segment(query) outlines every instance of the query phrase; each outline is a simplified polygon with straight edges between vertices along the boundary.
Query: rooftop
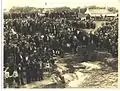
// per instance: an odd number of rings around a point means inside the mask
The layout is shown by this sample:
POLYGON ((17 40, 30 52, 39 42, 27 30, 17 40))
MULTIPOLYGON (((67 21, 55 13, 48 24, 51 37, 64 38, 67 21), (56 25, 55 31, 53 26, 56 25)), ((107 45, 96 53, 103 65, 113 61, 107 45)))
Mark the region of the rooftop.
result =
POLYGON ((110 12, 106 9, 87 9, 85 13, 86 14, 91 14, 89 15, 94 14, 112 14, 114 13, 110 12))

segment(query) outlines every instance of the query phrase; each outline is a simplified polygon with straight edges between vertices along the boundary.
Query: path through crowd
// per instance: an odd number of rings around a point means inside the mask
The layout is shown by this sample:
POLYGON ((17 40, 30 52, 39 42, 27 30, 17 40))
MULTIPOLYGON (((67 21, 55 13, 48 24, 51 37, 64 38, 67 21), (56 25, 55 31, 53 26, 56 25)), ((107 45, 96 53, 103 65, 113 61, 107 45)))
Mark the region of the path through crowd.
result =
POLYGON ((97 31, 97 30, 102 24, 106 22, 107 21, 95 21, 96 23, 96 28, 94 29, 85 29, 86 32, 89 33, 92 31, 93 32, 97 31))

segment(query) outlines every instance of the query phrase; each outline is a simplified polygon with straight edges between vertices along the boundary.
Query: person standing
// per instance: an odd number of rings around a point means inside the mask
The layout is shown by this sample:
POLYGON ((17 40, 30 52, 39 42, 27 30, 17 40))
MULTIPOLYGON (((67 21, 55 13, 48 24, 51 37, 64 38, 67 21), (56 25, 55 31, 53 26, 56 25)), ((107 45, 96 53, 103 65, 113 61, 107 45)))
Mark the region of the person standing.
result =
POLYGON ((16 87, 14 88, 18 87, 19 83, 19 78, 17 68, 18 67, 14 66, 14 70, 12 75, 13 77, 13 87, 16 87))
POLYGON ((19 85, 24 85, 23 76, 24 78, 23 71, 23 63, 22 62, 18 64, 18 68, 19 80, 19 85))
POLYGON ((28 61, 26 67, 26 76, 27 84, 31 82, 31 76, 30 71, 31 73, 30 61, 28 61))
POLYGON ((6 84, 7 89, 8 88, 12 88, 13 80, 13 75, 12 77, 13 71, 13 66, 12 66, 8 64, 6 67, 5 72, 5 76, 6 82, 5 80, 6 84))
POLYGON ((39 80, 43 80, 43 63, 39 58, 38 65, 38 78, 39 80))

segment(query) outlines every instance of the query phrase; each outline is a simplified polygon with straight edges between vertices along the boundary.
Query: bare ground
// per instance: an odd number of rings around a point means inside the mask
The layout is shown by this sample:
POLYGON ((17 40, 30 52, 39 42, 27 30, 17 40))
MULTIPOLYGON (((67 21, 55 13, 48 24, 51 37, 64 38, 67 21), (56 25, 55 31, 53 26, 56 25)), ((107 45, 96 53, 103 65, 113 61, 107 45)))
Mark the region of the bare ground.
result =
POLYGON ((91 61, 84 62, 78 63, 80 62, 75 62, 75 60, 71 60, 72 56, 73 57, 72 55, 69 55, 64 58, 58 58, 58 59, 55 64, 57 65, 57 69, 55 70, 58 70, 62 75, 63 76, 64 76, 66 84, 62 87, 63 84, 60 84, 58 80, 58 83, 53 80, 53 78, 56 76, 52 75, 44 80, 42 81, 36 82, 29 84, 24 85, 23 88, 65 88, 63 87, 68 88, 117 88, 118 86, 118 72, 105 64, 106 63, 98 61, 90 62, 91 61), (69 73, 68 70, 72 70, 72 69, 67 67, 68 63, 73 65, 74 69, 75 69, 73 73, 69 73), (69 63, 68 61, 69 59, 69 63))

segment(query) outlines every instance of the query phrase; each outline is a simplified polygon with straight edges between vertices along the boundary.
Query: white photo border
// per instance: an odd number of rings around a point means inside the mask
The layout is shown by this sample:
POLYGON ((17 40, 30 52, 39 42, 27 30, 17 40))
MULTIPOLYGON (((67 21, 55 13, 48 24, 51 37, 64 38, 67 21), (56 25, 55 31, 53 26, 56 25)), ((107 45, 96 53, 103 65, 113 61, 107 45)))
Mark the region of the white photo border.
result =
MULTIPOLYGON (((0 14, 1 12, 0 17, 0 90, 11 91, 15 90, 22 91, 20 90, 24 91, 28 90, 26 91, 34 91, 32 90, 37 91, 42 90, 42 91, 46 90, 53 91, 54 89, 20 89, 22 88, 18 89, 4 89, 3 86, 3 62, 4 64, 3 57, 4 52, 3 49, 3 44, 4 46, 3 41, 3 37, 4 39, 3 33, 4 29, 3 31, 3 21, 4 23, 3 16, 3 9, 4 5, 3 7, 4 3, 3 5, 4 0, 0 0, 0 14)), ((72 88, 66 89, 67 88, 63 89, 55 89, 55 90, 59 91, 64 90, 68 91, 69 90, 73 90, 80 91, 78 90, 88 91, 92 90, 93 91, 97 91, 95 90, 99 91, 103 90, 104 91, 106 90, 111 91, 117 91, 118 89, 119 87, 120 89, 120 59, 119 61, 120 57, 120 53, 119 48, 120 50, 120 45, 118 45, 118 88, 112 89, 113 88, 107 89, 100 88, 102 89, 98 88, 99 89, 92 89, 88 88, 90 89, 75 88, 76 89, 72 88)), ((120 37, 119 39, 120 31, 120 21, 119 20, 119 24, 118 39, 118 44, 120 44, 120 37)), ((117 9, 119 9, 120 9, 120 4, 120 0, 118 0, 117 9)), ((120 19, 120 11, 120 10, 119 11, 119 19, 120 19)), ((11 1, 12 3, 12 0, 11 1)))

